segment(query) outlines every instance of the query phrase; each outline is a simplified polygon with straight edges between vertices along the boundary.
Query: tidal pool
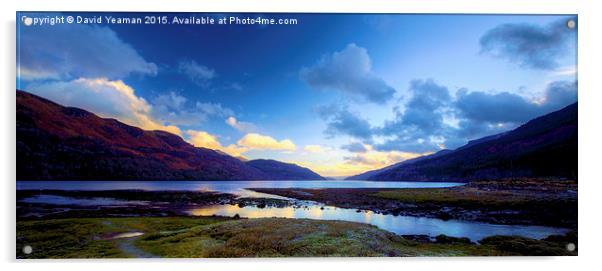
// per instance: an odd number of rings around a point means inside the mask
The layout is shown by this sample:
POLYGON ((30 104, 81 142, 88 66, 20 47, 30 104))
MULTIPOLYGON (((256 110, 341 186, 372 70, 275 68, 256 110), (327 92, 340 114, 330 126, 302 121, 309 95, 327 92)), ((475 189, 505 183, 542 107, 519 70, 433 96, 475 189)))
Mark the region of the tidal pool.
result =
MULTIPOLYGON (((455 220, 444 220, 432 218, 405 216, 399 216, 378 214, 371 211, 361 211, 322 205, 318 203, 309 201, 304 201, 300 204, 304 207, 292 206, 280 208, 273 207, 259 208, 255 206, 221 205, 208 206, 187 210, 191 215, 206 216, 216 215, 225 216, 237 216, 249 218, 274 217, 319 219, 328 220, 339 220, 372 224, 382 229, 396 233, 413 235, 422 234, 433 236, 441 234, 458 237, 468 237, 473 241, 477 241, 485 237, 495 235, 516 235, 538 239, 544 238, 553 234, 565 234, 569 229, 538 226, 514 225, 503 225, 455 220)), ((40 190, 44 189, 97 191, 102 190, 129 190, 133 189, 155 191, 211 191, 234 194, 240 197, 263 197, 285 199, 284 197, 251 191, 246 188, 436 188, 463 185, 462 183, 428 182, 383 182, 367 181, 304 180, 300 181, 17 181, 17 190, 40 190)), ((44 195, 40 195, 22 200, 26 203, 69 204, 91 206, 111 205, 128 203, 132 206, 132 202, 103 198, 90 198, 84 199, 44 195)))
POLYGON ((17 181, 17 190, 24 190, 54 189, 59 190, 84 190, 88 191, 101 190, 131 190, 135 189, 139 190, 158 191, 211 191, 234 194, 241 197, 257 197, 284 198, 279 196, 256 192, 245 189, 248 188, 431 188, 452 187, 464 184, 462 183, 436 182, 387 182, 344 180, 304 180, 284 181, 273 180, 271 181, 17 181))
POLYGON ((218 215, 223 216, 237 216, 249 218, 279 217, 290 218, 303 218, 327 220, 338 220, 372 224, 382 229, 402 235, 418 235, 422 234, 432 236, 443 234, 456 237, 467 237, 475 242, 489 236, 496 235, 517 235, 537 239, 541 239, 554 234, 565 234, 568 229, 540 226, 510 225, 503 225, 456 220, 444 220, 432 218, 407 216, 399 216, 378 214, 371 211, 363 211, 312 204, 299 208, 290 206, 282 208, 271 207, 261 208, 250 206, 239 207, 238 205, 226 205, 209 206, 188 210, 191 215, 204 216, 218 215))

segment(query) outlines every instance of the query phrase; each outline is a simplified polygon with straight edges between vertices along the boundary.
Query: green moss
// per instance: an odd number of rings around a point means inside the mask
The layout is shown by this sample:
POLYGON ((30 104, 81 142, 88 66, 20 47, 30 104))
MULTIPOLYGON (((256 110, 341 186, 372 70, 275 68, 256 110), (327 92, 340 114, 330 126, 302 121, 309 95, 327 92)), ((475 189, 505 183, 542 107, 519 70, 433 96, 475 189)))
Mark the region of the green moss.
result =
POLYGON ((17 222, 17 258, 96 258, 133 257, 126 251, 122 251, 124 243, 132 244, 146 254, 172 258, 183 257, 191 258, 204 257, 317 257, 340 256, 465 256, 488 255, 537 255, 551 253, 547 255, 572 255, 561 249, 566 241, 577 234, 553 237, 549 240, 537 240, 513 237, 497 237, 484 240, 481 245, 472 244, 456 238, 438 238, 450 241, 443 243, 421 243, 409 240, 367 224, 338 221, 328 221, 301 219, 270 218, 233 220, 228 218, 208 217, 195 218, 189 217, 138 217, 134 218, 93 218, 22 221, 17 222), (141 231, 145 234, 135 239, 109 239, 105 237, 113 234, 133 231, 141 231), (24 245, 31 245, 34 253, 26 255, 21 250, 24 245))
POLYGON ((514 205, 523 205, 530 202, 531 198, 506 191, 480 191, 477 189, 467 188, 461 189, 439 188, 417 188, 413 189, 400 189, 377 192, 374 196, 383 198, 396 200, 404 202, 423 204, 428 203, 466 207, 479 206, 503 206, 508 207, 514 205))
POLYGON ((107 240, 102 236, 133 231, 139 231, 156 234, 161 231, 171 231, 185 229, 194 226, 224 221, 227 218, 210 217, 206 218, 182 217, 158 218, 148 217, 133 217, 131 218, 82 218, 21 221, 17 222, 17 241, 16 246, 17 258, 116 258, 130 257, 127 253, 120 251, 118 244, 119 240, 107 240), (27 245, 32 246, 32 254, 24 254, 22 248, 27 245))
POLYGON ((537 240, 516 236, 491 236, 480 241, 484 245, 488 245, 494 247, 499 250, 506 252, 511 255, 522 255, 545 256, 577 255, 577 250, 570 252, 567 250, 565 241, 557 242, 542 240, 537 240))
POLYGON ((109 230, 106 226, 91 219, 62 219, 64 220, 33 221, 21 222, 17 223, 17 258, 94 258, 117 257, 127 257, 118 250, 114 242, 105 240, 101 240, 96 237, 109 230), (24 254, 22 248, 27 245, 32 246, 32 254, 24 254))
POLYGON ((528 207, 534 204, 542 204, 576 202, 576 198, 562 198, 563 192, 570 190, 576 191, 577 187, 575 181, 562 181, 522 179, 520 180, 494 181, 483 181, 473 182, 463 186, 448 188, 414 188, 396 189, 377 192, 373 196, 405 202, 420 204, 437 204, 449 206, 470 207, 494 207, 515 208, 528 207))

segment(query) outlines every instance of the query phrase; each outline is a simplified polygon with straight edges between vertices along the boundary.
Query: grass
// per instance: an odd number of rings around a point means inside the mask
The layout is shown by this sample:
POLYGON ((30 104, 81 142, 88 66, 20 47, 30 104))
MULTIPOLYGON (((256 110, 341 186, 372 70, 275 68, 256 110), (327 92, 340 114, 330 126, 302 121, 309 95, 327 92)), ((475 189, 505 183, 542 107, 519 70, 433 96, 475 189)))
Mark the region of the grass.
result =
POLYGON ((523 206, 527 206, 534 203, 576 201, 576 199, 559 198, 560 193, 570 189, 576 191, 576 182, 572 181, 546 181, 538 180, 523 179, 519 180, 509 180, 504 182, 494 181, 486 181, 474 182, 464 186, 448 188, 411 188, 382 191, 373 194, 373 196, 388 199, 411 203, 422 204, 433 204, 464 207, 503 207, 505 208, 523 206))
POLYGON ((489 192, 471 188, 461 190, 457 190, 446 188, 410 188, 408 189, 402 189, 376 192, 373 196, 405 202, 421 204, 429 203, 467 207, 467 206, 500 205, 516 205, 528 203, 531 199, 511 193, 495 191, 489 192))
POLYGON ((134 218, 85 218, 17 221, 17 258, 103 258, 130 257, 134 256, 121 249, 124 239, 109 239, 105 237, 112 234, 135 231, 145 232, 139 238, 126 240, 149 255, 177 258, 220 257, 318 257, 341 256, 465 256, 488 255, 533 255, 533 248, 537 248, 538 253, 545 253, 571 255, 563 249, 566 237, 558 236, 547 241, 510 237, 497 237, 482 245, 468 243, 461 239, 440 237, 444 243, 422 243, 405 239, 399 236, 367 224, 338 221, 329 221, 302 219, 268 218, 254 219, 236 219, 213 217, 138 217, 134 218), (32 245, 33 253, 26 255, 20 249, 25 245, 32 245), (546 250, 546 246, 554 248, 546 250))
POLYGON ((128 257, 119 251, 113 242, 95 239, 94 236, 98 236, 108 230, 103 224, 94 221, 79 219, 67 219, 63 220, 17 222, 17 258, 105 258, 128 257), (22 248, 26 245, 32 246, 33 250, 31 254, 27 255, 23 253, 22 248))
POLYGON ((136 243, 141 247, 147 249, 152 253, 169 257, 281 257, 339 256, 379 256, 398 255, 395 247, 396 243, 391 240, 395 235, 364 224, 336 221, 323 221, 300 219, 267 218, 265 219, 247 219, 191 228, 187 231, 175 234, 167 234, 163 237, 142 238, 136 243))
POLYGON ((186 217, 153 218, 149 217, 131 217, 129 218, 79 218, 21 221, 17 221, 17 258, 123 258, 131 256, 118 249, 118 240, 107 240, 102 236, 133 231, 141 231, 147 233, 163 231, 172 231, 184 229, 195 226, 224 221, 227 218, 211 217, 204 218, 186 217), (32 254, 25 254, 21 249, 26 245, 32 246, 32 254))

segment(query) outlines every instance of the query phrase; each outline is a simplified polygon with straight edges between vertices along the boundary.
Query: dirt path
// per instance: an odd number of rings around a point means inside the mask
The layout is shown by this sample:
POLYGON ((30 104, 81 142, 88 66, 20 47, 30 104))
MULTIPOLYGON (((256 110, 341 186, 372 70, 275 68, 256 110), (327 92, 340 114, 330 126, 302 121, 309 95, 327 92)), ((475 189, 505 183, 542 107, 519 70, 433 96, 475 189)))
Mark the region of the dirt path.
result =
MULTIPOLYGON (((143 232, 135 231, 130 231, 132 232, 127 232, 109 236, 108 236, 103 239, 115 240, 119 249, 126 254, 135 258, 160 258, 158 256, 148 253, 141 249, 135 246, 134 241, 144 234, 143 232)), ((102 224, 107 225, 112 225, 111 221, 102 221, 102 224)))
POLYGON ((129 255, 136 258, 159 258, 158 256, 148 253, 141 249, 135 246, 134 241, 140 237, 138 236, 134 237, 131 237, 119 239, 117 241, 118 246, 120 250, 129 255))

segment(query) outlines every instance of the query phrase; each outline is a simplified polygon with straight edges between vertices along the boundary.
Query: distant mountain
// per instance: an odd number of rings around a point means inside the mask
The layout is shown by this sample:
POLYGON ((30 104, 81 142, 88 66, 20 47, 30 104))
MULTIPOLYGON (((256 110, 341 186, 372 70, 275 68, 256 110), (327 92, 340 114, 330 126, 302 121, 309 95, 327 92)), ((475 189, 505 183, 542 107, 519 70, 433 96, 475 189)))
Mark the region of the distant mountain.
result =
POLYGON ((307 168, 302 167, 295 164, 285 163, 273 160, 262 159, 250 160, 245 163, 264 172, 269 172, 271 177, 275 179, 290 180, 325 180, 325 178, 321 176, 307 168))
POLYGON ((406 161, 381 169, 350 177, 347 179, 360 179, 386 181, 452 181, 465 182, 477 179, 492 178, 525 177, 556 177, 577 179, 577 163, 578 159, 577 138, 578 125, 577 116, 577 102, 558 111, 534 119, 511 131, 471 141, 467 144, 453 151, 447 151, 406 161))
POLYGON ((436 153, 429 155, 422 156, 400 162, 380 169, 369 171, 353 176, 347 177, 346 180, 368 180, 372 179, 372 177, 384 172, 403 165, 407 165, 426 159, 428 159, 443 155, 453 151, 445 149, 439 151, 436 153))
POLYGON ((87 111, 72 107, 65 107, 29 93, 17 90, 16 108, 17 126, 17 180, 256 180, 301 179, 312 174, 312 180, 321 177, 308 169, 298 170, 294 165, 273 161, 271 167, 256 167, 222 152, 205 148, 194 147, 178 136, 164 131, 148 131, 122 123, 114 119, 101 118, 87 111))

